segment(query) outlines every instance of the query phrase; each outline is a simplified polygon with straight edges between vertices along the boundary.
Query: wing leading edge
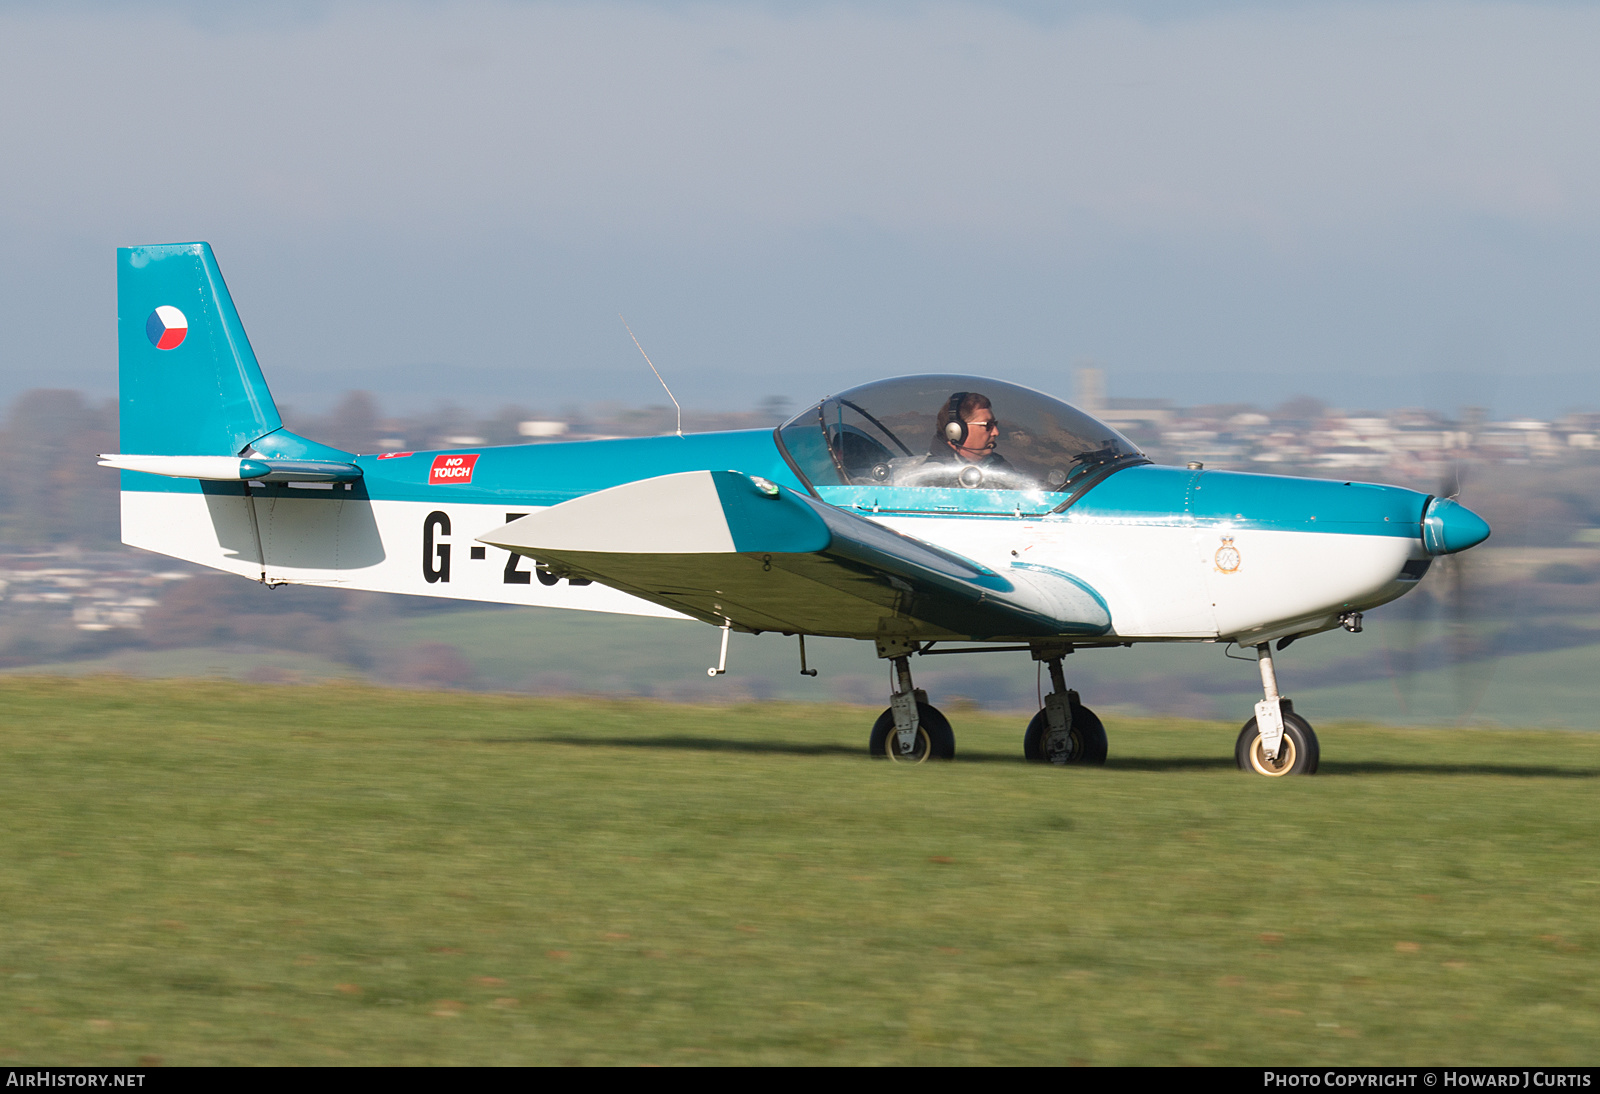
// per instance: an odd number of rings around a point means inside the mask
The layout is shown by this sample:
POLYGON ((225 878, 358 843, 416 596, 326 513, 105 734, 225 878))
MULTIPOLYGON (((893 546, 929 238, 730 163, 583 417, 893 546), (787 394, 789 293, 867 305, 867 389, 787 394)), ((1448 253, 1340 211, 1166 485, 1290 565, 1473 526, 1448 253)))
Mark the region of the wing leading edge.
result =
POLYGON ((482 542, 531 557, 551 570, 581 576, 715 624, 727 621, 739 629, 862 638, 890 636, 926 639, 1020 640, 1062 636, 1100 636, 1111 630, 1111 616, 1101 596, 1077 577, 1045 567, 1015 564, 1002 573, 849 512, 737 471, 693 471, 646 479, 590 494, 528 515, 477 538, 482 542))

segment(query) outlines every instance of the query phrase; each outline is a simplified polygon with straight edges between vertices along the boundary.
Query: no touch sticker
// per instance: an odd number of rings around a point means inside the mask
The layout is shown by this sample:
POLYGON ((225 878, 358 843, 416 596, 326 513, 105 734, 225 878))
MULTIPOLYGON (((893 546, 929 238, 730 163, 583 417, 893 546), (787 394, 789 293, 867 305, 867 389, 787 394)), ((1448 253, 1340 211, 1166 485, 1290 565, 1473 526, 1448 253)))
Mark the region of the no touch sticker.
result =
POLYGON ((470 484, 479 454, 474 454, 437 455, 431 466, 428 485, 470 484))

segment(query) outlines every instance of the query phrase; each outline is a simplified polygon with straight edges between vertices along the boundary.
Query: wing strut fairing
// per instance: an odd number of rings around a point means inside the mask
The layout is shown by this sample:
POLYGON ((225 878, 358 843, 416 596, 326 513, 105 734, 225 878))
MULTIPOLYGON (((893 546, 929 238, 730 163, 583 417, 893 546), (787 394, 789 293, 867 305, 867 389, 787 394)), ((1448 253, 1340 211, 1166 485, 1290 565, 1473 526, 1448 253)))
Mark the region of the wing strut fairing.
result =
POLYGON ((528 556, 551 570, 581 576, 718 625, 728 622, 741 629, 864 638, 891 635, 925 639, 1021 640, 1066 636, 1098 637, 1111 631, 1111 618, 1102 597, 1079 579, 1049 567, 1015 564, 1002 573, 849 512, 739 472, 694 471, 642 480, 590 494, 523 517, 477 538, 480 542, 528 556))

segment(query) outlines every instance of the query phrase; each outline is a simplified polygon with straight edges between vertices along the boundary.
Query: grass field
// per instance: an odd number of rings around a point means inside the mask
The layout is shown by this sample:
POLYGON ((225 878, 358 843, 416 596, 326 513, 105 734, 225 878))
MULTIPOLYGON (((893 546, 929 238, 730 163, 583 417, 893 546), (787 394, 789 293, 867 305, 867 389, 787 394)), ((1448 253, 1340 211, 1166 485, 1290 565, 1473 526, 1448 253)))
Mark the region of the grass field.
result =
POLYGON ((862 755, 870 709, 786 704, 712 707, 210 682, 5 678, 0 852, 0 1057, 7 1063, 958 1063, 1593 1064, 1600 1061, 1600 735, 1557 731, 1409 730, 1322 724, 1323 774, 1273 782, 1233 770, 1234 725, 1108 719, 1112 760, 1104 770, 1058 770, 1021 764, 1018 718, 955 712, 957 763, 902 770, 862 755))

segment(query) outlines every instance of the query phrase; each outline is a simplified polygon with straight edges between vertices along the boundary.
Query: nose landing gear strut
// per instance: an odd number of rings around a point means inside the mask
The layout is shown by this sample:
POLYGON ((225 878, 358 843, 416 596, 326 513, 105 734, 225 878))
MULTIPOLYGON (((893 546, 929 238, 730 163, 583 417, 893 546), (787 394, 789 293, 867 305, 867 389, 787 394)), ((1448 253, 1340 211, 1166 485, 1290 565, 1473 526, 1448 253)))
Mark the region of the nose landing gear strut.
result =
POLYGON ((1320 754, 1317 738, 1309 722, 1295 713, 1291 701, 1279 694, 1270 643, 1261 643, 1256 647, 1264 697, 1256 706, 1256 715, 1245 724, 1236 742, 1236 762, 1240 769, 1271 777, 1295 774, 1313 774, 1317 770, 1320 754))

